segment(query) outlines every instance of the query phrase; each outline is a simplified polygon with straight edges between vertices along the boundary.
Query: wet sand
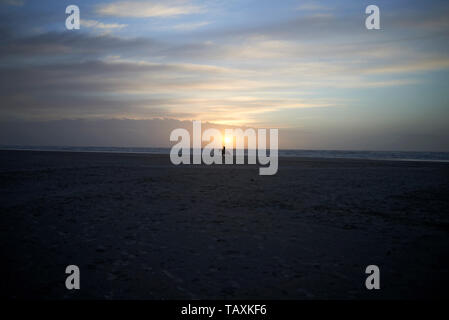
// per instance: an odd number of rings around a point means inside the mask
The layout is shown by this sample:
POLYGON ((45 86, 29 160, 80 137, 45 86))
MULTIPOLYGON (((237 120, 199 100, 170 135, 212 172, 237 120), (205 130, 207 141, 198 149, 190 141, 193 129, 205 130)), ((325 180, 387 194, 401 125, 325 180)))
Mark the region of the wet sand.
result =
POLYGON ((19 151, 0 151, 0 247, 2 268, 1 295, 12 298, 65 299, 356 299, 446 298, 449 281, 449 163, 330 159, 280 158, 277 176, 258 176, 258 166, 238 165, 205 165, 173 166, 166 155, 19 151), (71 264, 79 265, 81 272, 81 291, 65 289, 65 267, 71 264), (365 287, 365 267, 371 264, 379 265, 381 273, 381 289, 368 291, 365 287))

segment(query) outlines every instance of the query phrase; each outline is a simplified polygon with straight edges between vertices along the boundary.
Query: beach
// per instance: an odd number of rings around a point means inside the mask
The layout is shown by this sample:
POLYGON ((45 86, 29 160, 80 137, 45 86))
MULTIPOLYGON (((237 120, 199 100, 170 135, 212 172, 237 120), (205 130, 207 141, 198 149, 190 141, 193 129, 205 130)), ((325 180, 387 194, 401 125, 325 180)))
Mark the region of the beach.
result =
POLYGON ((279 159, 279 170, 275 176, 259 176, 259 165, 171 165, 168 155, 83 152, 0 151, 0 247, 2 266, 1 296, 12 298, 73 299, 358 299, 447 298, 449 247, 449 163, 430 162, 330 159, 283 157, 279 159), (65 267, 74 264, 81 269, 81 290, 65 289, 65 267), (381 290, 366 290, 365 267, 376 264, 380 270, 381 290))

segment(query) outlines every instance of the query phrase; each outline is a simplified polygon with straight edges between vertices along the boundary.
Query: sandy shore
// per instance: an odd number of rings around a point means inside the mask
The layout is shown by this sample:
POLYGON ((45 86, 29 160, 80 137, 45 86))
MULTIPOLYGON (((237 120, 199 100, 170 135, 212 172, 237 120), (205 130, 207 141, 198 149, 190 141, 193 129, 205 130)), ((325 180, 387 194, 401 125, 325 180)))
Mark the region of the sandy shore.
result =
POLYGON ((8 297, 31 298, 241 299, 380 298, 446 298, 449 282, 449 163, 281 158, 277 176, 258 176, 258 166, 172 166, 167 155, 12 151, 0 151, 0 245, 2 268, 1 294, 8 297), (81 268, 81 291, 65 290, 65 267, 71 263, 81 268), (371 264, 379 265, 381 272, 381 291, 365 290, 365 267, 371 264))

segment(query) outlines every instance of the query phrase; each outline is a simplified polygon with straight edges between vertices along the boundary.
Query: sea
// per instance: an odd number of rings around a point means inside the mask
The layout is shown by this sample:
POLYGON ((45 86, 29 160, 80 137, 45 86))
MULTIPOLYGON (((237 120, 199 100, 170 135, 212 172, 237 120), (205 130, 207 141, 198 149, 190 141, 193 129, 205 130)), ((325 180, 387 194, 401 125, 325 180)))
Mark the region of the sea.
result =
MULTIPOLYGON (((371 151, 349 150, 312 150, 290 149, 281 149, 278 151, 279 157, 292 157, 315 158, 331 158, 354 159, 387 160, 420 161, 426 161, 449 162, 449 152, 434 152, 412 151, 371 151)), ((135 153, 158 154, 169 154, 171 149, 167 148, 141 147, 107 147, 85 146, 12 146, 0 145, 0 150, 19 150, 42 151, 80 152, 95 152, 118 153, 135 153)))

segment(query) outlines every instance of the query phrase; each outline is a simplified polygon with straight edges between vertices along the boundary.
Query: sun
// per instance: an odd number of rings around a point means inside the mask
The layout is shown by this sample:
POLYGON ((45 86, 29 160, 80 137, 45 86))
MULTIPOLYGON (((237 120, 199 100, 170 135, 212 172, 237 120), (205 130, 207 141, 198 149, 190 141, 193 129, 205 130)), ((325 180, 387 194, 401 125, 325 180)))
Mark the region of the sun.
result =
POLYGON ((231 141, 231 137, 227 136, 225 136, 224 139, 225 144, 229 144, 231 141))

